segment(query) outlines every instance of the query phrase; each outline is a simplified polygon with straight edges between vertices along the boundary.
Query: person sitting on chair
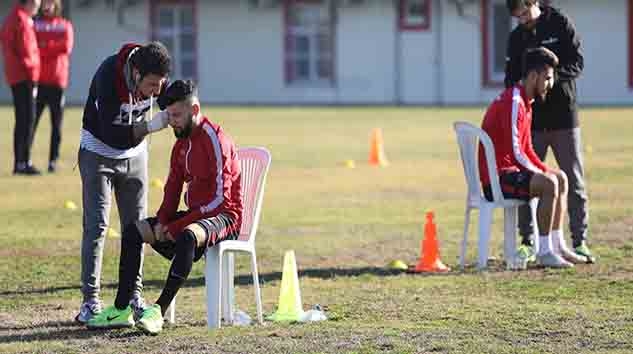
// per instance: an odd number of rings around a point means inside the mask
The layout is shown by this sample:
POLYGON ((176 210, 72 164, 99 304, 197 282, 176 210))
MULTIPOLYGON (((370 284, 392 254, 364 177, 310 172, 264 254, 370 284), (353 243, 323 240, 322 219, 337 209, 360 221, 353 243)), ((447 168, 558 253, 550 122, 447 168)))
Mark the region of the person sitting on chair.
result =
POLYGON ((190 81, 177 80, 168 87, 159 104, 164 105, 169 116, 168 120, 177 139, 172 150, 170 171, 164 190, 164 198, 156 216, 139 221, 126 227, 123 231, 119 270, 119 285, 114 305, 107 308, 87 323, 88 328, 95 329, 136 327, 149 334, 157 334, 162 330, 164 314, 191 271, 192 264, 201 258, 207 248, 227 239, 236 239, 239 235, 243 208, 241 190, 241 171, 234 142, 220 127, 202 115, 195 85, 190 81), (129 303, 141 262, 139 255, 143 243, 149 243, 159 254, 172 261, 165 285, 160 296, 155 304, 146 308, 136 323, 129 303), (182 189, 186 182, 185 202, 189 210, 185 212, 177 212, 182 189))
MULTIPOLYGON (((541 161, 533 150, 531 135, 532 103, 536 97, 544 99, 554 83, 554 69, 558 64, 558 58, 554 53, 543 47, 539 47, 526 50, 523 57, 523 70, 522 81, 504 91, 490 105, 483 120, 482 128, 490 137, 493 143, 501 188, 505 198, 528 200, 538 196, 537 222, 540 235, 536 260, 542 267, 563 268, 573 267, 573 263, 585 263, 587 259, 570 251, 565 244, 562 232, 563 218, 565 214, 568 189, 567 177, 564 172, 550 168, 541 161)), ((493 199, 484 151, 480 146, 479 153, 480 180, 487 200, 493 199)))

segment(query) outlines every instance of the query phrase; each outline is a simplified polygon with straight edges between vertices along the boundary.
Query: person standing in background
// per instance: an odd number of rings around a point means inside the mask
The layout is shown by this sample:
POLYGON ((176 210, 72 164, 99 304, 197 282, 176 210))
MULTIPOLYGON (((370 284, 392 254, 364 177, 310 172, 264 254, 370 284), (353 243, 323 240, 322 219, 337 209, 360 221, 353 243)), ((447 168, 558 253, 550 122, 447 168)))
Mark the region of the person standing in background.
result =
POLYGON ((69 57, 72 51, 74 38, 73 27, 70 21, 62 17, 62 0, 43 0, 41 6, 41 16, 37 17, 34 24, 40 55, 41 69, 36 106, 35 131, 45 107, 49 107, 51 122, 51 138, 49 155, 48 172, 55 172, 58 166, 57 161, 59 157, 59 152, 61 140, 61 131, 63 119, 64 101, 64 91, 68 84, 69 66, 69 57))
POLYGON ((0 31, 0 36, 4 61, 4 69, 7 82, 11 88, 16 122, 14 130, 14 175, 40 175, 40 171, 32 165, 30 158, 35 124, 35 99, 37 95, 37 84, 40 73, 40 57, 32 17, 38 12, 40 5, 40 0, 19 0, 6 18, 0 31))
MULTIPOLYGON (((526 49, 543 46, 556 54, 560 62, 555 71, 555 81, 545 100, 536 99, 533 106, 532 139, 534 150, 543 162, 550 147, 562 171, 567 175, 569 184, 568 203, 569 222, 574 253, 585 258, 592 264, 595 260, 586 243, 588 226, 587 192, 585 187, 581 137, 576 96, 576 80, 581 74, 584 68, 584 58, 582 54, 580 38, 571 19, 556 9, 544 3, 541 7, 538 0, 506 0, 507 8, 512 17, 518 19, 518 25, 511 33, 508 40, 505 76, 505 87, 511 87, 521 79, 521 58, 526 49)), ((532 219, 529 207, 525 206, 519 208, 519 230, 523 239, 522 244, 528 247, 531 243, 532 219)))

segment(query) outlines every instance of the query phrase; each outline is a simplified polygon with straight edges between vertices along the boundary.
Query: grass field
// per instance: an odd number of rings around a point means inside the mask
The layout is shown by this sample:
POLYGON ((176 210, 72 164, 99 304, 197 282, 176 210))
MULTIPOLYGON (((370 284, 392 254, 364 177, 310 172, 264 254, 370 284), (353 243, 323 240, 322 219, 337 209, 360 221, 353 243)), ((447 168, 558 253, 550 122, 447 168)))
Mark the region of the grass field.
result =
MULTIPOLYGON (((443 262, 455 268, 463 220, 465 185, 452 126, 453 120, 479 121, 484 109, 380 108, 244 108, 208 107, 204 110, 242 145, 263 145, 272 151, 273 161, 269 175, 257 244, 264 311, 269 314, 277 303, 283 254, 288 249, 296 250, 304 308, 316 303, 328 306, 332 320, 320 323, 287 325, 267 322, 265 326, 227 327, 212 332, 206 330, 202 263, 196 264, 187 285, 180 292, 176 323, 157 337, 147 337, 134 330, 89 331, 71 322, 80 304, 79 279, 80 266, 81 210, 65 210, 63 201, 70 200, 81 206, 81 186, 76 161, 81 109, 68 109, 65 122, 61 172, 36 178, 11 176, 13 115, 11 107, 0 108, 0 332, 0 353, 465 353, 632 353, 633 345, 633 191, 630 186, 633 174, 632 108, 583 109, 581 115, 590 203, 590 239, 599 263, 564 271, 535 269, 510 273, 497 261, 483 274, 472 269, 431 276, 392 273, 383 267, 396 258, 413 264, 417 260, 425 210, 435 210, 443 262), (379 169, 366 166, 369 134, 373 127, 382 127, 390 167, 379 169), (356 160, 355 169, 345 168, 345 160, 356 160)), ((102 279, 104 302, 111 305, 115 291, 120 240, 113 236, 107 240, 102 279)), ((165 131, 151 137, 150 178, 165 177, 173 133, 165 131)), ((145 268, 146 299, 154 302, 162 286, 169 264, 148 249, 145 268)), ((254 300, 246 259, 237 257, 236 303, 254 317, 254 300)), ((49 124, 46 115, 35 139, 34 163, 44 168, 49 144, 49 124)), ((490 255, 501 258, 501 213, 497 213, 490 255)), ((151 189, 150 212, 154 214, 161 201, 161 190, 151 189)), ((475 242, 469 243, 469 263, 475 260, 475 242)), ((117 213, 113 207, 112 227, 120 231, 117 213)))

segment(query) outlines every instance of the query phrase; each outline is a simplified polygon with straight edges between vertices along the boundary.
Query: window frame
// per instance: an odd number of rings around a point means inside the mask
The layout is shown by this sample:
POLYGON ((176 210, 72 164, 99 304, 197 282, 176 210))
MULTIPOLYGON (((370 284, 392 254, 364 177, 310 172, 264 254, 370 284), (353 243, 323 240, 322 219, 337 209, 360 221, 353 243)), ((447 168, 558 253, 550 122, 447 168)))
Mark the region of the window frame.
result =
MULTIPOLYGON (((172 31, 177 28, 177 34, 171 34, 177 48, 173 48, 169 51, 172 58, 172 76, 184 79, 191 79, 197 82, 199 74, 199 53, 198 34, 199 30, 198 11, 198 0, 150 0, 150 9, 149 13, 150 19, 150 40, 158 40, 159 34, 164 30, 159 27, 159 22, 158 18, 160 9, 164 7, 178 8, 183 7, 191 7, 193 16, 191 27, 191 34, 193 38, 193 47, 190 52, 185 55, 180 48, 180 41, 179 37, 181 28, 173 27, 172 31), (193 69, 191 67, 192 77, 184 77, 182 74, 182 61, 186 59, 193 61, 193 69)), ((176 25, 181 25, 178 19, 176 25)))
POLYGON ((336 85, 336 53, 335 49, 336 35, 336 7, 334 2, 330 0, 283 0, 283 24, 284 30, 282 39, 284 44, 283 62, 284 72, 284 82, 287 87, 332 87, 336 85), (321 33, 317 30, 316 32, 306 27, 293 28, 291 24, 291 7, 295 5, 316 5, 324 7, 329 13, 329 28, 328 28, 330 47, 328 53, 324 54, 318 51, 314 51, 308 56, 309 70, 314 71, 307 80, 296 78, 296 71, 295 67, 297 59, 293 48, 296 32, 300 32, 305 31, 306 35, 312 36, 312 39, 309 44, 311 50, 318 49, 318 38, 321 33), (319 62, 327 58, 330 74, 329 78, 319 78, 319 62))
POLYGON ((432 10, 432 0, 399 0, 398 13, 398 19, 399 27, 400 31, 427 31, 431 28, 432 10), (407 12, 406 10, 410 1, 422 1, 425 3, 423 5, 425 9, 426 13, 426 21, 423 23, 411 23, 407 16, 407 12))

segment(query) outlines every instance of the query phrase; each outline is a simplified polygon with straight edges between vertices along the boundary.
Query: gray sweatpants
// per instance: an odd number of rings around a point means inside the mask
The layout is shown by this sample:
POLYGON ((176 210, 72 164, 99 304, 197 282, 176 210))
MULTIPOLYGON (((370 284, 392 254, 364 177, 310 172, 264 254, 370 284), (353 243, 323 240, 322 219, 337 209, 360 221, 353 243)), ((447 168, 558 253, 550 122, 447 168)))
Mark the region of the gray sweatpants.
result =
MULTIPOLYGON (((111 159, 84 149, 79 149, 79 165, 82 182, 83 216, 83 230, 81 254, 81 276, 82 290, 84 301, 99 299, 101 273, 104 244, 106 231, 109 226, 109 217, 112 201, 112 190, 114 192, 120 217, 120 227, 121 233, 125 226, 145 218, 147 213, 147 152, 128 159, 111 159)), ((141 249, 141 267, 137 276, 134 297, 139 296, 142 289, 142 261, 143 253, 141 249)))
MULTIPOLYGON (((536 153, 544 162, 548 147, 550 147, 561 170, 565 172, 568 178, 569 188, 568 201, 569 224, 574 247, 587 238, 588 223, 587 196, 584 179, 584 171, 580 128, 540 132, 532 131, 532 142, 536 153)), ((520 233, 524 238, 532 232, 531 221, 531 213, 528 206, 522 206, 519 211, 519 227, 520 233)))

